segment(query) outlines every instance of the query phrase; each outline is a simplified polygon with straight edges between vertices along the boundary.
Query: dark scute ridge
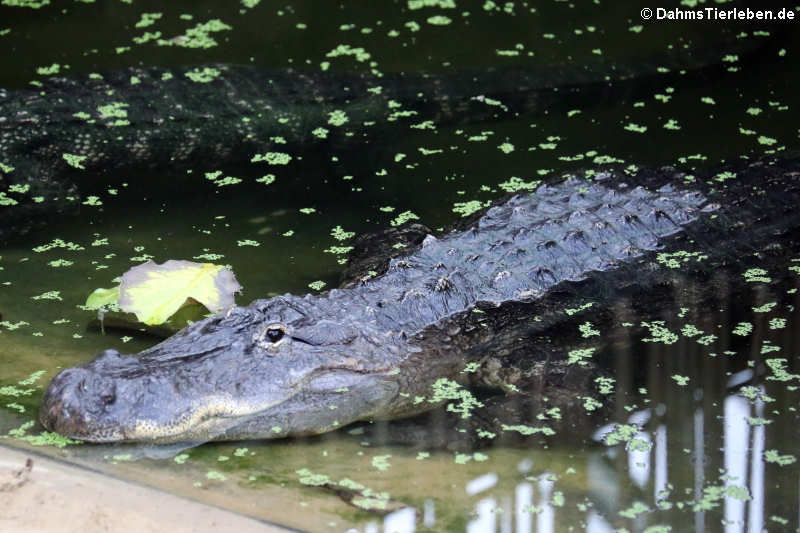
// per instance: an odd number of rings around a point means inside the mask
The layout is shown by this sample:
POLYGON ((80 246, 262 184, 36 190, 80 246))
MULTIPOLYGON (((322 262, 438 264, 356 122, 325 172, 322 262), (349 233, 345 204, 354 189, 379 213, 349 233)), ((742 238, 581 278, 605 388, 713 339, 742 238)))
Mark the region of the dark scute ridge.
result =
POLYGON ((489 209, 471 229, 429 240, 410 255, 390 260, 387 274, 355 288, 373 312, 373 319, 383 326, 397 330, 417 331, 445 316, 466 310, 479 301, 492 302, 523 301, 535 298, 562 281, 581 281, 592 272, 610 269, 622 262, 629 262, 660 247, 659 239, 674 234, 699 217, 706 203, 704 195, 669 187, 654 191, 640 187, 607 186, 600 183, 570 178, 558 184, 540 186, 534 193, 511 197, 507 202, 489 209))

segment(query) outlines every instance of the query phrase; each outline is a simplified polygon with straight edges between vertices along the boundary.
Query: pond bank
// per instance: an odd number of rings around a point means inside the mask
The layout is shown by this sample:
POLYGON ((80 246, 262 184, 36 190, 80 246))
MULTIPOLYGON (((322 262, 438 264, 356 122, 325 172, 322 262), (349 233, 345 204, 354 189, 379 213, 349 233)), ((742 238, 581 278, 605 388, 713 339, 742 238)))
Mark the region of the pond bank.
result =
POLYGON ((272 533, 291 531, 228 511, 182 498, 154 489, 113 478, 38 455, 0 446, 0 531, 13 531, 18 533, 49 532, 58 531, 63 533, 128 532, 142 533, 168 531, 175 533, 205 532, 272 533), (32 459, 32 468, 27 472, 25 466, 28 458, 32 459))

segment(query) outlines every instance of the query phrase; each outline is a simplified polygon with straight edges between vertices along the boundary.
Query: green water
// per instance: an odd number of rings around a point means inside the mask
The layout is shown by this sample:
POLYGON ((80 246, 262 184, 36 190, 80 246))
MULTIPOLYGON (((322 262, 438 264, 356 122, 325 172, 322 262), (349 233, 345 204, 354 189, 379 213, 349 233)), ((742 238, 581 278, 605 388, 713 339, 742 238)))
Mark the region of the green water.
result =
MULTIPOLYGON (((775 52, 751 62, 726 61, 732 71, 709 78, 680 77, 566 98, 567 104, 492 121, 419 130, 407 122, 381 130, 364 142, 293 148, 293 163, 270 169, 276 180, 268 185, 256 182, 263 170, 220 162, 220 169, 244 182, 220 188, 203 178, 204 168, 188 175, 173 169, 87 177, 103 206, 88 206, 0 250, 0 433, 3 443, 23 447, 38 445, 41 451, 277 523, 314 531, 378 530, 529 531, 794 531, 798 529, 797 405, 798 297, 784 292, 797 289, 799 276, 790 274, 779 295, 757 290, 723 309, 688 308, 669 328, 679 336, 675 344, 631 342, 611 349, 617 360, 615 422, 639 424, 622 443, 611 447, 555 439, 526 448, 498 446, 469 453, 380 446, 345 431, 307 440, 208 444, 174 458, 129 460, 130 448, 50 445, 34 422, 44 385, 59 369, 84 362, 104 348, 136 353, 156 341, 136 334, 86 332, 93 313, 78 308, 94 288, 111 286, 115 277, 142 260, 190 259, 218 253, 217 263, 231 265, 244 289, 238 303, 285 292, 304 293, 317 280, 336 287, 342 257, 324 251, 340 243, 330 234, 336 226, 360 233, 387 226, 398 214, 410 210, 432 229, 456 221, 460 203, 495 199, 513 176, 525 181, 555 179, 559 171, 591 167, 612 160, 623 165, 709 167, 745 154, 753 156, 800 149, 797 30, 775 52), (767 359, 786 359, 786 371, 749 385, 747 370, 767 359), (682 326, 711 323, 716 340, 707 346, 682 326), (319 484, 347 486, 356 506, 319 484), (754 316, 749 309, 771 301, 789 302, 754 316), (734 334, 742 320, 752 324, 752 331, 734 334), (71 244, 35 251, 56 239, 71 244)), ((0 4, 0 87, 19 88, 42 76, 36 70, 57 63, 65 76, 141 65, 200 65, 212 62, 255 64, 266 69, 295 68, 349 72, 453 74, 499 67, 537 68, 582 65, 646 72, 683 47, 725 53, 724 36, 748 31, 732 22, 641 21, 640 5, 564 2, 295 2, 291 3, 169 2, 109 0, 95 3, 61 2, 36 9, 0 4), (200 49, 133 42, 146 32, 160 32, 165 40, 215 18, 232 28, 211 34, 217 45, 200 49), (162 13, 151 26, 141 26, 142 13, 162 13), (341 44, 357 52, 337 56, 341 44)))

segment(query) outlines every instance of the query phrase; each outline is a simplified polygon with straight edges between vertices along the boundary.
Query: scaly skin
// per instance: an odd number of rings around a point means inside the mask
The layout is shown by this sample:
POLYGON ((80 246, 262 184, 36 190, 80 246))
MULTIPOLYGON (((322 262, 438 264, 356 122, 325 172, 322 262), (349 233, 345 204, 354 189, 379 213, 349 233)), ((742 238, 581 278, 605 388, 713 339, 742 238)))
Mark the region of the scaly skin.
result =
POLYGON ((427 410, 444 399, 434 391, 467 379, 462 371, 469 362, 479 366, 473 377, 484 385, 521 389, 551 371, 541 365, 558 347, 547 345, 548 334, 569 318, 564 309, 592 299, 592 312, 601 315, 621 302, 633 300, 644 306, 658 289, 678 290, 688 276, 707 281, 756 250, 787 253, 795 246, 800 194, 800 160, 785 160, 769 165, 759 161, 726 168, 737 176, 720 184, 709 175, 687 188, 683 174, 671 169, 641 173, 633 178, 620 174, 600 174, 601 180, 570 179, 509 200, 486 211, 471 227, 436 238, 430 236, 407 256, 392 259, 383 274, 350 287, 302 297, 287 295, 256 301, 194 324, 134 358, 109 349, 91 362, 59 373, 48 387, 40 415, 45 427, 69 437, 96 442, 127 441, 183 442, 299 436, 326 432, 358 420, 391 419, 427 410), (666 265, 661 254, 677 251, 702 252, 705 257, 685 261, 679 270, 666 265), (621 182, 637 183, 648 188, 624 186, 621 182))

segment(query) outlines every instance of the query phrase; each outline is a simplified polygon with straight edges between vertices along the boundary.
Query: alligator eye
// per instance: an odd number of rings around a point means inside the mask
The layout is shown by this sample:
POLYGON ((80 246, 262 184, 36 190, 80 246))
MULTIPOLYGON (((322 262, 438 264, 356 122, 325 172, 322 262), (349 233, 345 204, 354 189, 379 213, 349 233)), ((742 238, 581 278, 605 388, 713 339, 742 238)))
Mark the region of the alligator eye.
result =
POLYGON ((279 347, 289 338, 289 329, 284 325, 280 323, 270 323, 270 324, 256 331, 253 336, 252 340, 259 346, 269 352, 267 355, 274 355, 278 353, 279 347))
POLYGON ((271 343, 276 343, 282 339, 285 333, 282 328, 268 328, 266 331, 266 336, 271 343))

